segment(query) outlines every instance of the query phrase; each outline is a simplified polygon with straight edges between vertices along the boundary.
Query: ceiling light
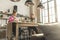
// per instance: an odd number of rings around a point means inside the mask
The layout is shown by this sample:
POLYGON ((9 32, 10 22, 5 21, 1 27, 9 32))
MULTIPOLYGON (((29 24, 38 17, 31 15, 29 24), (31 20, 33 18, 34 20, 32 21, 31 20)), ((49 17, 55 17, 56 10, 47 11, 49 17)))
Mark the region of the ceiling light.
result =
POLYGON ((25 5, 28 6, 33 6, 35 4, 31 1, 33 0, 26 0, 25 5))

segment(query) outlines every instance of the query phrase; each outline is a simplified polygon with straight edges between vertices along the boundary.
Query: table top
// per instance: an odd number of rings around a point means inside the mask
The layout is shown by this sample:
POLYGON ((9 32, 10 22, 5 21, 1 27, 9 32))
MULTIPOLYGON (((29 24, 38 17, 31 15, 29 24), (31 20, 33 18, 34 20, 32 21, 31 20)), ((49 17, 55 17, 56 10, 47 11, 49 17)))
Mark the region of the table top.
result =
POLYGON ((26 26, 30 27, 34 26, 38 26, 38 23, 30 22, 13 22, 16 23, 18 26, 23 27, 28 27, 26 26))
POLYGON ((38 26, 38 23, 30 22, 22 23, 18 22, 18 26, 28 27, 26 26, 30 27, 34 26, 38 26))

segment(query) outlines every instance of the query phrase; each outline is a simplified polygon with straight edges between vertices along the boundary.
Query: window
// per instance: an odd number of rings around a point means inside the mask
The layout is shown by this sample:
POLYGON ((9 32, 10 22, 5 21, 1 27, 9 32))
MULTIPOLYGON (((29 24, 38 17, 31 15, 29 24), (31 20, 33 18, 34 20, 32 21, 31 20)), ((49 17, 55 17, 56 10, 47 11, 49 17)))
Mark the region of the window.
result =
POLYGON ((57 12, 58 18, 58 22, 60 22, 60 0, 56 0, 57 6, 57 12))
POLYGON ((44 1, 42 0, 43 6, 46 8, 42 9, 39 9, 43 11, 41 12, 40 10, 40 23, 42 19, 43 20, 42 23, 51 23, 56 22, 56 17, 55 19, 56 13, 55 14, 55 9, 54 5, 55 7, 54 0, 46 0, 44 1))
POLYGON ((43 4, 44 3, 48 1, 47 0, 41 0, 43 4))

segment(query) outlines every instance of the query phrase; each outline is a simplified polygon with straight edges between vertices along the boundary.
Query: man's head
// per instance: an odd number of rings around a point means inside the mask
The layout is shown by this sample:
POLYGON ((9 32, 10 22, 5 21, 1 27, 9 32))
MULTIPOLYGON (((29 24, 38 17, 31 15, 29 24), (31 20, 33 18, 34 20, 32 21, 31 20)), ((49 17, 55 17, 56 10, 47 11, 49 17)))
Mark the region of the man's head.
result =
POLYGON ((15 10, 14 9, 12 15, 15 16, 17 15, 15 10))

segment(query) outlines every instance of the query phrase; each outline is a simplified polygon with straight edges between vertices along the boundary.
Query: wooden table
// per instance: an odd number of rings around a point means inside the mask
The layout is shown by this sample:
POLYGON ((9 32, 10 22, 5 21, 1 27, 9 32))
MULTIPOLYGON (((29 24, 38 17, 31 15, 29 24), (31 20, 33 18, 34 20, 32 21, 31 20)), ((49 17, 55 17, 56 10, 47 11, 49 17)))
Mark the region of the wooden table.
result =
MULTIPOLYGON (((36 23, 31 22, 29 23, 25 23, 15 22, 16 24, 16 35, 15 40, 18 40, 19 29, 18 31, 19 27, 29 27, 38 26, 38 24, 36 23)), ((7 34, 8 40, 10 40, 10 39, 12 35, 12 26, 13 24, 12 23, 8 23, 7 28, 7 34)))

